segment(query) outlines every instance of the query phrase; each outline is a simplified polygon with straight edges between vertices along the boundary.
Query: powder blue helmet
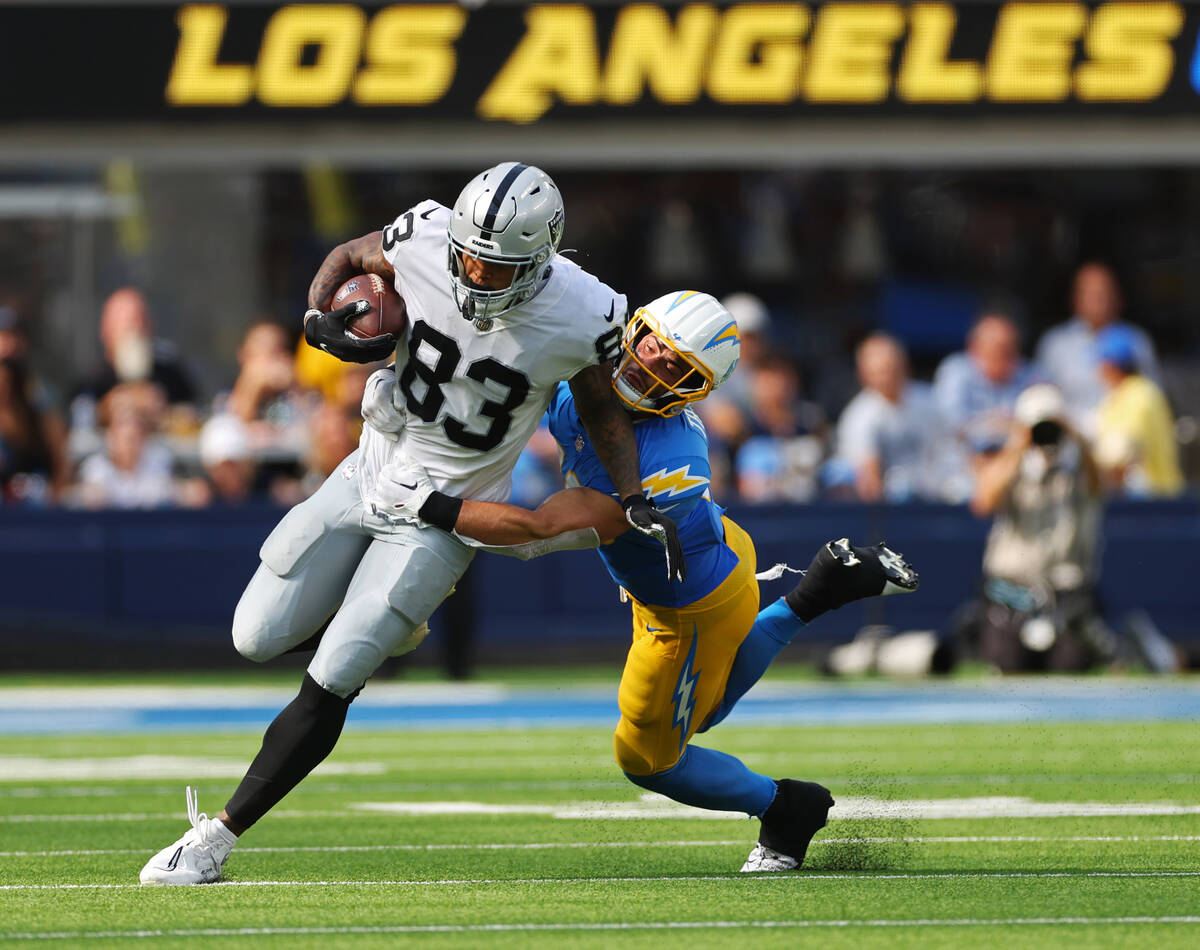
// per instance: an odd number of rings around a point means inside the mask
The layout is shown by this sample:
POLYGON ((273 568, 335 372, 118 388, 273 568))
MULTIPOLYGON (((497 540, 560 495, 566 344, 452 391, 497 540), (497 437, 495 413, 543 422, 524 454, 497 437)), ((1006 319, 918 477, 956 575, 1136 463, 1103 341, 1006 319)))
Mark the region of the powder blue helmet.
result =
POLYGON ((736 321, 723 305, 707 293, 685 290, 662 296, 636 311, 626 328, 622 344, 623 353, 614 376, 614 387, 619 398, 632 409, 667 416, 677 415, 687 404, 701 400, 714 391, 733 373, 740 355, 740 340, 736 321), (655 374, 636 352, 637 343, 648 333, 653 333, 692 368, 675 383, 670 384, 655 374), (651 379, 644 393, 633 377, 640 376, 651 379), (640 372, 626 373, 631 366, 639 367, 640 372))

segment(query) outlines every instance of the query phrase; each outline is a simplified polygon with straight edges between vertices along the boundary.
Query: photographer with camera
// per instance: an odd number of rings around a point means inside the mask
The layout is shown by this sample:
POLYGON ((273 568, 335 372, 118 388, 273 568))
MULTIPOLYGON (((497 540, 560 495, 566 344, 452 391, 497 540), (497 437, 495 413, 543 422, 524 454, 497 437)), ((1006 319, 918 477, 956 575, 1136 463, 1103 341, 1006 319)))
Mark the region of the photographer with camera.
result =
POLYGON ((1006 672, 1045 670, 1078 671, 1112 659, 1116 640, 1099 615, 1094 594, 1100 552, 1101 488, 1099 472, 1086 442, 1068 423, 1066 404, 1059 389, 1045 383, 1025 388, 1016 401, 1013 426, 1005 445, 980 457, 971 510, 979 516, 995 516, 983 558, 983 580, 979 597, 962 612, 958 632, 976 645, 980 658, 1006 672))

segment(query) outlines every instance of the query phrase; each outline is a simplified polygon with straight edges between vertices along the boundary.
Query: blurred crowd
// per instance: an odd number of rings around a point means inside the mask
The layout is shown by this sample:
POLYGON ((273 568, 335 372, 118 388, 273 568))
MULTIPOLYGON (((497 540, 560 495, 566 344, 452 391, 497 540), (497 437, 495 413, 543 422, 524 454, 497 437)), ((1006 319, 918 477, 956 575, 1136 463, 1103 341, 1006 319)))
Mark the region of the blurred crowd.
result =
MULTIPOLYGON (((698 406, 711 438, 715 498, 753 503, 830 501, 971 503, 983 514, 991 512, 979 496, 989 465, 1013 445, 1028 445, 1032 423, 1016 413, 1022 394, 1034 387, 1052 387, 1058 398, 1056 441, 1077 441, 1095 462, 1098 492, 1134 497, 1171 497, 1185 490, 1174 413, 1164 390, 1154 342, 1144 330, 1123 318, 1122 290, 1113 271, 1101 261, 1088 261, 1073 273, 1069 311, 1035 341, 1024 340, 1020 316, 1000 307, 981 308, 956 349, 932 366, 926 381, 915 377, 903 337, 869 327, 853 349, 853 366, 824 367, 824 375, 856 378, 840 407, 808 386, 782 318, 752 293, 734 292, 723 300, 739 322, 741 364, 719 392, 698 406)), ((362 386, 375 367, 345 364, 296 340, 297 323, 262 319, 245 328, 224 384, 212 399, 202 399, 187 359, 170 341, 158 338, 146 297, 127 286, 108 296, 98 320, 101 362, 64 392, 30 371, 28 329, 17 310, 0 306, 0 486, 5 502, 102 508, 233 505, 255 500, 289 506, 309 494, 358 443, 362 386)), ((556 447, 544 429, 533 438, 514 474, 514 501, 531 506, 560 486, 556 447)))
POLYGON ((30 372, 28 328, 12 308, 0 306, 0 490, 5 503, 123 509, 146 509, 175 506, 192 508, 262 502, 288 506, 308 496, 356 446, 362 425, 359 411, 365 379, 375 367, 348 364, 297 342, 294 328, 266 318, 247 327, 237 348, 235 364, 224 387, 211 399, 202 399, 189 364, 171 342, 157 337, 147 300, 137 288, 124 287, 107 297, 98 322, 103 361, 64 392, 30 372))
POLYGON ((867 333, 855 347, 854 364, 858 388, 841 409, 830 417, 804 388, 796 360, 772 338, 772 317, 762 302, 749 294, 733 294, 725 300, 742 328, 742 362, 731 381, 699 408, 714 445, 714 491, 719 497, 750 502, 837 500, 902 503, 916 500, 967 504, 977 492, 979 471, 1007 444, 1028 439, 1028 426, 1015 413, 1021 394, 1038 385, 1051 385, 1063 400, 1058 420, 1096 455, 1105 493, 1142 498, 1176 496, 1185 489, 1173 410, 1164 392, 1154 343, 1144 330, 1123 319, 1121 291, 1113 271, 1101 261, 1084 262, 1073 276, 1070 314, 1047 330, 1027 355, 1018 318, 1002 308, 985 307, 974 318, 959 349, 937 361, 928 381, 914 378, 904 341, 881 330, 867 333))

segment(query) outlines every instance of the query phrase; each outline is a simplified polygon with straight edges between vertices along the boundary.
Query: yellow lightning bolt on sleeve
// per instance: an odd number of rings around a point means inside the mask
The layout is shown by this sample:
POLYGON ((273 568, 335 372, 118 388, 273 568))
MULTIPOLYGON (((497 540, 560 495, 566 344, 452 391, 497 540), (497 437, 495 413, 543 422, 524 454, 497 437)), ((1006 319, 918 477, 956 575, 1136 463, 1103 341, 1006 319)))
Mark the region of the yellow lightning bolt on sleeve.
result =
POLYGON ((642 483, 643 491, 650 497, 673 496, 686 492, 695 487, 708 484, 708 479, 703 476, 691 476, 687 465, 671 471, 664 469, 643 478, 642 483))

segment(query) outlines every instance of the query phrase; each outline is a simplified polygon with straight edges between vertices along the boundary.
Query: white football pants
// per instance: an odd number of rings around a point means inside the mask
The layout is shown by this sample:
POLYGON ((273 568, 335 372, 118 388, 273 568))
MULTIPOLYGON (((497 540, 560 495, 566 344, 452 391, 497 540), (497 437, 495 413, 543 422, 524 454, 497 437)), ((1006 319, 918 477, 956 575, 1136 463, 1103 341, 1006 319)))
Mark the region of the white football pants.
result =
POLYGON ((289 510, 260 548, 261 563, 239 601, 233 620, 233 642, 241 654, 260 663, 308 639, 330 620, 307 672, 321 687, 344 698, 360 688, 386 657, 416 648, 424 634, 422 625, 454 586, 472 560, 474 550, 441 529, 391 525, 362 506, 358 488, 358 451, 352 453, 311 497, 289 510))

